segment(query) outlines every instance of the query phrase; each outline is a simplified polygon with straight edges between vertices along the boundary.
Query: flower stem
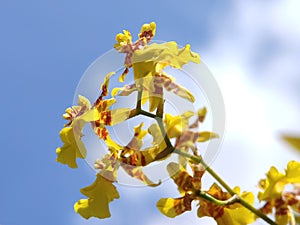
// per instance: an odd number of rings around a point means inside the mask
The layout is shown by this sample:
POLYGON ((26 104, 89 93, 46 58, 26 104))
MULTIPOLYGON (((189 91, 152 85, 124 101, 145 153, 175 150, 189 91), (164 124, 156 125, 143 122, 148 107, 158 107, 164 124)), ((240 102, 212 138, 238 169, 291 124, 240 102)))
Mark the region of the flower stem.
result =
POLYGON ((232 204, 237 203, 239 202, 240 198, 238 195, 234 195, 230 198, 226 200, 221 200, 217 199, 205 192, 201 191, 198 191, 196 192, 197 196, 198 196, 209 201, 221 206, 224 206, 232 204))
MULTIPOLYGON (((206 169, 206 171, 220 183, 228 192, 229 193, 233 196, 237 195, 227 183, 221 178, 219 176, 215 171, 208 166, 200 156, 195 156, 185 152, 180 151, 182 150, 176 149, 173 152, 190 159, 197 163, 201 163, 206 169)), ((239 197, 238 202, 246 208, 265 221, 269 224, 273 225, 277 225, 276 223, 260 211, 259 210, 255 208, 243 199, 244 198, 239 197)))
POLYGON ((141 90, 139 92, 138 90, 137 103, 136 107, 137 111, 140 111, 141 110, 141 106, 142 94, 142 90, 141 90))

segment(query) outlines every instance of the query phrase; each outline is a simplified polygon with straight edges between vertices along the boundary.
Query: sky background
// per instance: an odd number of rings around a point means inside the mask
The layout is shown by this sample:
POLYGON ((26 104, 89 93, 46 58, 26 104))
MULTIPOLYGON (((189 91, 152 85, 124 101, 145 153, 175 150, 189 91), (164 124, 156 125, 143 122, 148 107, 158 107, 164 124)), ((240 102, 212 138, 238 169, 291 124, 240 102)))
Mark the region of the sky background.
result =
MULTIPOLYGON (((118 186, 121 198, 111 204, 112 218, 104 220, 91 219, 87 222, 73 211, 73 204, 82 197, 79 189, 91 184, 94 180, 94 176, 84 161, 79 162, 79 170, 73 170, 55 162, 56 156, 55 149, 60 146, 59 132, 64 123, 61 116, 65 109, 72 105, 75 90, 80 79, 87 67, 98 57, 113 47, 115 35, 125 29, 130 30, 133 35, 137 35, 142 24, 153 21, 157 22, 157 34, 155 39, 168 41, 174 40, 181 45, 189 43, 213 72, 223 94, 226 111, 226 133, 220 153, 212 165, 231 186, 239 185, 245 190, 256 190, 255 186, 272 164, 283 170, 290 159, 300 160, 300 156, 280 140, 280 134, 288 132, 299 134, 300 88, 300 18, 299 13, 300 3, 296 0, 278 1, 261 1, 255 0, 237 1, 201 1, 191 0, 180 2, 155 0, 146 2, 136 1, 85 1, 55 0, 33 1, 0 0, 0 92, 2 107, 0 120, 2 125, 0 141, 2 147, 0 161, 0 225, 9 225, 39 224, 48 225, 66 225, 139 224, 143 225, 190 224, 215 224, 209 219, 197 219, 195 210, 173 220, 165 217, 158 212, 154 206, 159 197, 175 197, 179 196, 171 182, 167 182, 157 188, 133 188, 118 186)), ((211 182, 208 177, 205 185, 211 182)))

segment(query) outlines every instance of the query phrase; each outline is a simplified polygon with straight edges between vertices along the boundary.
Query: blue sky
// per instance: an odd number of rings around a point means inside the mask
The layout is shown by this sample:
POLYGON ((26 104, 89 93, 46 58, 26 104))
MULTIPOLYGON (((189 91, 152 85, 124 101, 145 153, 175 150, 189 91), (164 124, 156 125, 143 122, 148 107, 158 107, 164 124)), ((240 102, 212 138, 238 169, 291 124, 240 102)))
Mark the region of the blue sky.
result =
MULTIPOLYGON (((272 164, 277 165, 282 169, 290 158, 300 158, 277 138, 281 131, 299 132, 299 120, 300 70, 298 66, 300 55, 300 19, 296 10, 299 5, 297 1, 207 1, 186 0, 185 4, 167 0, 161 1, 156 0, 146 3, 138 1, 108 1, 104 3, 99 1, 48 1, 26 1, 2 0, 0 4, 0 25, 1 29, 0 44, 0 92, 2 101, 1 120, 2 127, 1 136, 2 155, 0 159, 0 225, 42 224, 47 225, 115 224, 168 224, 172 221, 160 215, 153 206, 161 195, 169 196, 165 185, 156 189, 119 187, 122 198, 112 203, 112 219, 85 221, 73 212, 73 205, 81 196, 79 189, 88 185, 95 179, 85 162, 79 162, 80 169, 72 170, 55 162, 56 157, 55 150, 61 143, 58 133, 64 122, 60 116, 72 103, 75 90, 82 75, 88 66, 98 57, 113 47, 115 34, 127 28, 136 36, 142 24, 153 21, 157 23, 157 40, 174 40, 183 45, 190 43, 194 51, 199 52, 203 59, 215 75, 225 99, 227 132, 220 155, 213 166, 233 185, 242 183, 242 187, 251 189, 272 164), (235 172, 237 168, 244 169, 248 179, 243 179, 235 172), (135 222, 137 214, 142 218, 135 222), (258 169, 253 170, 254 161, 258 169), (225 164, 231 160, 236 163, 225 164)), ((203 224, 192 213, 175 220, 174 224, 188 221, 192 224, 203 224)))

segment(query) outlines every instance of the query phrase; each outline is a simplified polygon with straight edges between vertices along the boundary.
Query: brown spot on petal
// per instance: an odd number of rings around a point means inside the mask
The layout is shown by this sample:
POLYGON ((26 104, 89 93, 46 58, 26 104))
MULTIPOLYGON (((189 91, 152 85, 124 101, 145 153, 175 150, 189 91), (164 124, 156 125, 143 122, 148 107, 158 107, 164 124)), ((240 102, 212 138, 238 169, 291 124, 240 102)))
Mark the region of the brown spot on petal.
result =
POLYGON ((105 112, 101 112, 100 119, 100 121, 103 121, 103 124, 106 125, 111 125, 112 123, 112 116, 110 111, 103 111, 105 112))

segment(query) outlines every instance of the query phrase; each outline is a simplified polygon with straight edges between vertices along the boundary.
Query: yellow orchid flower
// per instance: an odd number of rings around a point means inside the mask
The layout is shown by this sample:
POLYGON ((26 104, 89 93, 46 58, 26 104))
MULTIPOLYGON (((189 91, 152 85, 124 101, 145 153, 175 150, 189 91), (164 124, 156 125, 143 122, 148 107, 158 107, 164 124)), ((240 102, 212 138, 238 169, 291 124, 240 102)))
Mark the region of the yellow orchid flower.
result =
MULTIPOLYGON (((187 89, 175 83, 175 80, 163 73, 163 69, 167 66, 179 69, 185 64, 189 62, 200 63, 200 56, 190 50, 190 45, 186 45, 184 48, 178 49, 176 42, 170 42, 159 44, 154 43, 149 45, 147 45, 154 36, 156 31, 156 24, 152 22, 149 24, 144 24, 139 35, 139 40, 132 44, 131 41, 131 35, 128 31, 124 31, 124 34, 118 34, 116 37, 117 43, 115 47, 119 52, 126 53, 125 62, 124 61, 125 69, 119 79, 120 82, 124 82, 125 78, 129 71, 129 68, 133 67, 133 71, 135 82, 145 88, 139 89, 143 91, 142 98, 143 104, 149 100, 149 111, 151 112, 158 108, 163 102, 163 86, 169 91, 171 91, 179 96, 187 99, 192 102, 194 102, 194 97, 187 89), (143 79, 149 77, 150 79, 143 79)), ((114 95, 117 90, 114 91, 114 95)))
POLYGON ((101 94, 96 101, 93 106, 94 111, 96 111, 96 119, 91 124, 94 131, 98 136, 101 139, 105 140, 108 138, 109 134, 108 129, 107 131, 106 126, 112 126, 124 121, 125 120, 129 117, 130 112, 130 108, 120 108, 112 110, 108 109, 117 101, 113 98, 107 99, 103 99, 104 97, 108 95, 109 92, 108 87, 110 79, 110 78, 114 73, 115 72, 110 72, 105 76, 103 84, 101 86, 102 93, 101 94))
POLYGON ((89 100, 83 96, 79 95, 78 98, 78 106, 73 106, 65 110, 65 114, 63 114, 63 118, 66 120, 70 120, 69 121, 65 126, 67 126, 71 125, 73 121, 76 117, 80 116, 86 112, 91 108, 91 105, 89 100))
POLYGON ((191 204, 193 200, 199 200, 195 192, 201 188, 201 179, 204 173, 204 169, 197 167, 192 167, 194 173, 193 177, 187 173, 187 172, 183 167, 176 163, 173 162, 168 164, 167 169, 170 176, 173 180, 177 186, 180 193, 181 193, 182 197, 176 198, 162 198, 158 201, 156 205, 161 213, 168 217, 173 218, 187 211, 191 211, 191 204))
MULTIPOLYGON (((220 206, 205 199, 201 199, 199 208, 198 209, 198 216, 201 217, 208 216, 214 218, 218 225, 245 225, 250 224, 255 221, 255 215, 239 203, 236 203, 224 206, 220 206)), ((219 200, 228 200, 231 196, 229 193, 223 192, 221 188, 215 183, 214 183, 207 192, 209 194, 219 200)), ((236 188, 234 188, 235 193, 239 194, 245 200, 252 205, 254 201, 254 195, 249 192, 245 192, 240 194, 240 190, 237 186, 236 188)))
POLYGON ((122 82, 124 81, 126 76, 129 71, 129 68, 133 67, 135 80, 148 76, 154 76, 161 73, 166 66, 170 66, 174 68, 182 68, 183 65, 188 63, 189 61, 197 63, 200 63, 200 59, 199 55, 195 53, 190 50, 190 45, 186 45, 183 49, 178 49, 176 42, 170 42, 159 44, 154 43, 149 45, 147 45, 154 36, 156 31, 156 25, 153 21, 149 24, 144 24, 139 35, 139 39, 135 43, 131 43, 132 39, 130 32, 124 29, 124 34, 119 33, 116 37, 117 42, 114 46, 118 51, 126 54, 124 65, 125 65, 125 69, 121 76, 119 80, 122 82))
MULTIPOLYGON (((189 110, 181 115, 176 116, 166 113, 164 121, 166 129, 167 134, 169 138, 176 138, 176 140, 174 148, 187 152, 190 148, 192 150, 194 155, 199 155, 198 152, 196 142, 204 142, 219 137, 217 133, 206 131, 201 131, 199 132, 194 130, 194 128, 198 128, 199 123, 202 123, 205 117, 206 113, 206 108, 203 108, 198 111, 198 117, 193 124, 189 125, 189 119, 195 114, 189 110)), ((187 159, 179 155, 179 161, 181 165, 186 165, 187 159)))
POLYGON ((189 119, 189 118, 193 116, 195 114, 191 111, 187 111, 181 115, 175 116, 170 115, 172 114, 167 113, 166 112, 164 121, 166 125, 166 131, 169 138, 179 137, 184 131, 188 129, 189 119))
POLYGON ((79 95, 78 98, 78 105, 66 109, 66 113, 63 114, 63 118, 69 121, 61 131, 60 136, 64 144, 62 147, 56 149, 57 157, 57 161, 63 164, 67 164, 70 168, 77 168, 76 158, 86 158, 86 150, 83 143, 81 139, 83 136, 82 131, 86 123, 90 122, 95 133, 102 139, 106 139, 109 134, 105 126, 111 126, 121 122, 125 120, 129 117, 130 108, 124 108, 109 110, 109 107, 115 103, 115 98, 104 100, 102 98, 108 95, 108 86, 110 77, 115 73, 113 72, 106 74, 103 84, 101 86, 102 93, 96 101, 92 107, 89 100, 83 96, 79 95))
POLYGON ((109 149, 110 153, 104 156, 102 160, 97 160, 95 164, 95 168, 100 170, 102 170, 98 173, 112 181, 117 181, 117 172, 120 165, 128 175, 141 181, 145 184, 149 186, 156 186, 160 184, 160 182, 156 183, 152 182, 142 171, 142 166, 145 166, 150 163, 153 162, 158 151, 158 149, 156 146, 144 150, 140 150, 143 145, 143 139, 147 133, 147 131, 142 129, 145 123, 142 123, 134 128, 134 135, 130 142, 126 146, 122 146, 118 144, 108 136, 106 143, 109 149))
POLYGON ((126 147, 121 150, 119 159, 122 163, 127 164, 133 166, 145 166, 155 161, 157 154, 158 156, 159 151, 159 147, 157 146, 151 146, 153 147, 146 148, 142 150, 133 149, 127 148, 126 147))
MULTIPOLYGON (((169 217, 173 218, 187 211, 191 211, 191 204, 193 200, 201 201, 198 210, 198 216, 201 217, 207 216, 212 217, 217 221, 218 225, 226 225, 230 224, 235 225, 244 225, 249 224, 255 221, 255 215, 239 203, 234 203, 222 206, 202 198, 196 194, 201 190, 201 179, 205 170, 198 165, 194 165, 192 168, 194 172, 193 176, 189 175, 183 167, 176 163, 170 163, 167 168, 171 178, 172 178, 177 185, 179 190, 183 197, 177 198, 162 198, 157 203, 157 207, 160 211, 160 212, 169 217)), ((213 184, 207 194, 219 200, 227 200, 232 196, 224 191, 216 184, 213 184)), ((253 205, 254 199, 254 194, 247 192, 239 195, 249 203, 253 205)), ((238 194, 240 193, 240 189, 237 187, 233 190, 238 194)))
POLYGON ((135 41, 137 42, 132 43, 132 37, 129 31, 123 29, 123 33, 124 34, 120 33, 116 35, 116 39, 117 43, 114 46, 115 49, 120 52, 126 54, 125 61, 124 60, 125 69, 119 79, 120 82, 124 82, 125 78, 129 71, 129 68, 132 67, 132 56, 135 51, 142 48, 150 42, 150 40, 154 37, 156 28, 156 24, 153 22, 149 23, 151 24, 144 24, 139 35, 139 40, 135 41))
POLYGON ((106 100, 101 100, 99 105, 94 107, 97 111, 97 119, 91 122, 93 130, 97 134, 99 138, 105 140, 107 139, 109 134, 107 128, 106 130, 106 126, 112 126, 122 122, 126 120, 129 116, 130 112, 130 108, 120 108, 112 110, 109 110, 109 108, 115 101, 115 99, 110 99, 106 100))
POLYGON ((91 105, 88 99, 84 97, 79 95, 78 100, 78 106, 74 106, 71 108, 66 109, 66 113, 63 115, 63 119, 70 120, 60 132, 60 137, 63 143, 63 146, 56 149, 57 157, 56 161, 67 165, 72 168, 77 168, 76 158, 86 158, 86 150, 84 145, 81 139, 83 135, 82 130, 85 124, 90 121, 94 120, 94 116, 95 116, 94 112, 90 110, 91 105))
POLYGON ((275 167, 271 167, 269 171, 266 175, 267 179, 264 180, 263 191, 262 191, 258 193, 258 197, 260 201, 264 200, 268 200, 275 199, 281 196, 284 190, 285 185, 290 184, 300 183, 300 163, 296 161, 290 161, 287 166, 287 168, 285 172, 285 174, 279 172, 275 167))
POLYGON ((285 225, 290 222, 295 220, 292 210, 300 212, 300 193, 299 189, 300 179, 300 163, 295 161, 290 161, 287 166, 285 173, 280 173, 275 167, 271 167, 267 174, 266 173, 267 178, 260 181, 259 187, 264 191, 258 192, 258 199, 261 201, 265 201, 265 205, 260 209, 264 214, 272 213, 272 209, 275 208, 275 218, 277 223, 281 225, 285 225), (295 188, 295 191, 289 192, 285 191, 285 185, 293 184, 295 188))
POLYGON ((124 48, 130 45, 131 45, 132 41, 132 37, 130 32, 127 30, 123 30, 123 33, 120 33, 116 35, 116 39, 117 43, 115 45, 114 43, 114 48, 119 51, 124 51, 124 48))
POLYGON ((140 40, 146 39, 145 40, 147 43, 150 42, 151 39, 155 36, 156 30, 156 23, 154 22, 149 23, 151 24, 145 24, 143 25, 139 34, 139 36, 138 34, 140 40))
POLYGON ((119 198, 119 194, 112 182, 106 179, 98 174, 94 183, 90 186, 81 189, 81 193, 90 198, 88 199, 81 199, 75 203, 74 208, 75 212, 79 213, 83 218, 87 219, 91 217, 104 218, 110 217, 109 204, 112 201, 119 198))

